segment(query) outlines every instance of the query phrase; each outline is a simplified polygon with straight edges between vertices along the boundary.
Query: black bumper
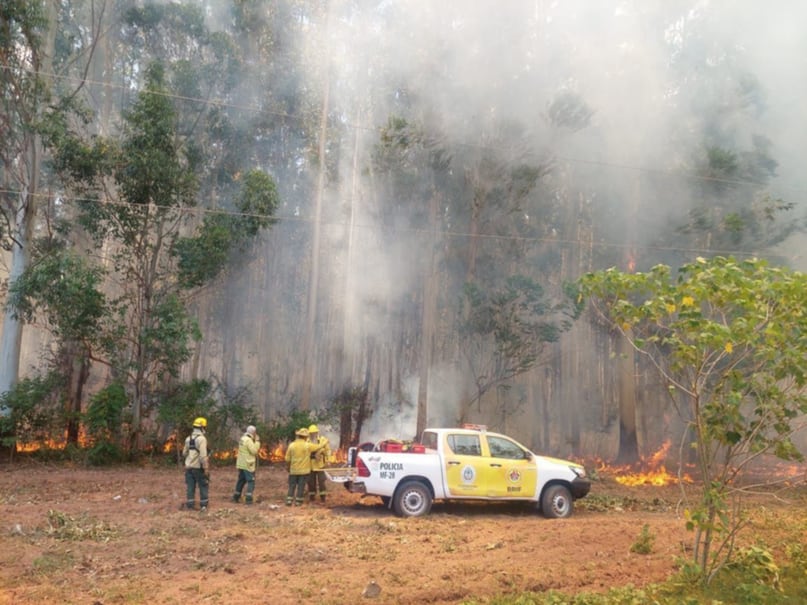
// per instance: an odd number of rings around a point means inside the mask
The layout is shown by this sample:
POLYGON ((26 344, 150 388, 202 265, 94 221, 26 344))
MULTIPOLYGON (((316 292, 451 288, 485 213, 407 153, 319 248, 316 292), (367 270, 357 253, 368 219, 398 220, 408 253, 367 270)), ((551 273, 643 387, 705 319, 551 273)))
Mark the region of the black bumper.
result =
POLYGON ((352 493, 366 494, 366 487, 364 483, 360 482, 346 481, 344 484, 346 490, 352 493))
POLYGON ((571 483, 571 493, 574 499, 579 499, 585 497, 589 492, 591 487, 591 483, 588 479, 584 478, 575 478, 571 483))

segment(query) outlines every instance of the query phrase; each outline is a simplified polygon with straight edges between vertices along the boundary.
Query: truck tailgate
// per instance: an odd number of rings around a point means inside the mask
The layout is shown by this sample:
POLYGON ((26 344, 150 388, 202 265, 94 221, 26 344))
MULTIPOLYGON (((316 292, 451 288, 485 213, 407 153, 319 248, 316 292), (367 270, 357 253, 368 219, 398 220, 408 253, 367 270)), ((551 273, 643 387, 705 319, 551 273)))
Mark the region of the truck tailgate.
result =
POLYGON ((355 467, 336 467, 332 468, 328 468, 322 469, 329 480, 335 483, 345 483, 354 480, 356 477, 356 471, 355 467))

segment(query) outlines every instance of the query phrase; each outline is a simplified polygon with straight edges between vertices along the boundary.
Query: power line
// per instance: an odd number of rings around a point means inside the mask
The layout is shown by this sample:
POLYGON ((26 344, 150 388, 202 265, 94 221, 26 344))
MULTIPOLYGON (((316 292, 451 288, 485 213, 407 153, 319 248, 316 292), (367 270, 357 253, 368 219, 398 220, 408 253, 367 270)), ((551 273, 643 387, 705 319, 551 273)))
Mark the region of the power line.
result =
MULTIPOLYGON (((353 222, 352 227, 357 229, 375 231, 383 233, 404 233, 437 236, 448 238, 475 238, 488 241, 517 242, 530 244, 549 243, 565 246, 583 246, 592 248, 642 251, 673 252, 692 254, 712 254, 739 256, 754 256, 752 252, 740 250, 671 246, 561 238, 554 236, 529 236, 476 233, 453 230, 438 230, 425 228, 378 225, 358 223, 353 222)), ((180 213, 203 215, 219 215, 250 218, 269 219, 284 222, 312 223, 314 218, 297 215, 269 215, 195 206, 177 206, 152 204, 149 206, 159 209, 172 209, 180 213)), ((108 200, 104 201, 94 198, 71 197, 68 201, 138 208, 144 205, 118 200, 108 200)), ((325 220, 320 223, 325 226, 348 228, 348 223, 339 221, 325 220)), ((14 190, 0 189, 0 193, 19 193, 14 190)), ((45 198, 51 197, 44 193, 38 193, 34 196, 45 198)), ((63 203, 67 202, 68 198, 60 198, 63 203)))
MULTIPOLYGON (((735 179, 705 175, 683 171, 614 162, 600 159, 580 158, 568 156, 554 155, 553 158, 573 164, 581 164, 611 168, 710 183, 754 187, 768 187, 771 183, 750 179, 735 179)), ((305 119, 304 115, 274 110, 256 105, 242 105, 237 103, 176 94, 165 91, 148 91, 147 93, 175 100, 190 102, 206 106, 225 108, 257 113, 262 113, 302 123, 305 119)), ((84 79, 53 73, 45 74, 45 77, 67 81, 77 84, 82 83, 132 92, 121 84, 108 83, 90 79, 84 79)), ((340 121, 340 126, 349 129, 382 134, 383 127, 366 126, 348 120, 340 121)), ((458 146, 479 150, 500 151, 501 147, 486 145, 464 141, 455 141, 458 146)), ((783 189, 807 196, 807 189, 784 185, 783 189)), ((5 64, 0 64, 0 69, 11 71, 13 68, 5 64)), ((35 74, 35 70, 24 68, 19 70, 35 74)), ((145 92, 141 89, 138 93, 145 92)))

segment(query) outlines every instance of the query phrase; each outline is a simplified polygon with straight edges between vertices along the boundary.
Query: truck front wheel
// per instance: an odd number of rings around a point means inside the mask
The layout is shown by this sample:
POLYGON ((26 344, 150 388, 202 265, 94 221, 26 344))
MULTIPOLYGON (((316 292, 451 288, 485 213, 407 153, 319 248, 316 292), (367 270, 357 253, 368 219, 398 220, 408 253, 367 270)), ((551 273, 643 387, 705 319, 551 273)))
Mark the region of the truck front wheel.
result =
POLYGON ((541 506, 544 516, 548 518, 565 518, 570 516, 573 511, 573 500, 569 489, 562 485, 555 484, 548 487, 544 490, 541 501, 541 506))
POLYGON ((433 500, 431 493, 428 487, 419 481, 409 481, 400 486, 394 495, 393 506, 396 514, 403 517, 413 517, 422 516, 428 514, 431 508, 433 500))

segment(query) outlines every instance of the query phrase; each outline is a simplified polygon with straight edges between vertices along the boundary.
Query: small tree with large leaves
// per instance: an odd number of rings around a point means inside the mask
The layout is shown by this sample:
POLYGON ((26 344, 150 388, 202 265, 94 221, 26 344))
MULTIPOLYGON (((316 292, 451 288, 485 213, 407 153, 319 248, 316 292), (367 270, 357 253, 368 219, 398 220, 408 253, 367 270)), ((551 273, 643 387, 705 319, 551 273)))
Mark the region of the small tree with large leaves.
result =
POLYGON ((807 314, 804 309, 807 275, 784 268, 771 267, 764 261, 717 257, 710 260, 700 258, 680 268, 676 278, 669 267, 661 264, 644 273, 627 274, 613 269, 587 274, 580 281, 582 294, 590 299, 592 310, 622 332, 632 345, 656 367, 666 382, 673 402, 686 402, 682 409, 690 426, 704 488, 701 496, 686 512, 687 527, 694 531, 693 561, 708 580, 730 556, 736 532, 741 525, 742 478, 753 462, 768 453, 785 460, 799 460, 803 457, 794 444, 793 434, 804 427, 803 414, 807 413, 807 361, 807 314))

